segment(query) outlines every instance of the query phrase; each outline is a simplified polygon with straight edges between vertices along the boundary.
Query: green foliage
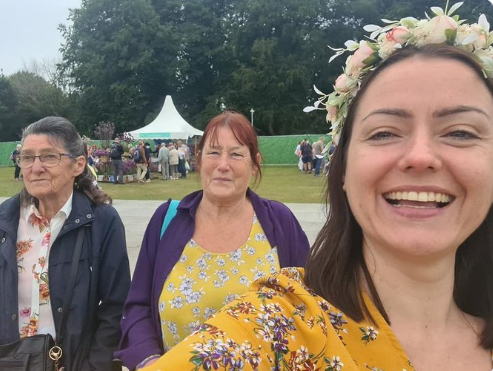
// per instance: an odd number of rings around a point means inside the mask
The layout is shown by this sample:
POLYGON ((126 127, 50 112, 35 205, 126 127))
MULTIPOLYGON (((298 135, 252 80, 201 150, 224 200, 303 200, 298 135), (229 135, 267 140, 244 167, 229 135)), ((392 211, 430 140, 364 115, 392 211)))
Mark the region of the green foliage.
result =
MULTIPOLYGON (((268 0, 82 0, 81 7, 70 12, 71 27, 60 26, 65 40, 62 50, 63 61, 59 66, 61 80, 70 84, 70 117, 82 133, 89 134, 99 121, 113 121, 117 132, 134 130, 153 120, 161 109, 165 96, 170 94, 183 117, 197 128, 204 128, 207 121, 226 107, 234 107, 248 117, 251 107, 255 110, 254 125, 260 134, 301 134, 307 132, 323 132, 328 129, 323 113, 304 114, 301 109, 317 99, 312 87, 314 83, 325 92, 330 93, 333 81, 341 72, 343 57, 329 65, 328 61, 333 53, 327 46, 341 47, 347 39, 363 39, 362 25, 381 24, 380 18, 397 19, 407 16, 422 17, 432 4, 445 8, 446 1, 412 0, 402 1, 382 0, 285 0, 281 2, 268 0)), ((481 12, 493 20, 492 6, 485 0, 469 0, 458 10, 462 18, 475 22, 481 12)))
POLYGON ((20 140, 22 133, 22 129, 29 124, 46 116, 70 116, 70 103, 68 98, 60 88, 34 73, 25 71, 21 71, 7 77, 0 75, 0 129, 2 133, 2 140, 7 141, 20 140))
POLYGON ((110 120, 115 122, 117 132, 129 131, 141 125, 147 112, 162 102, 165 95, 172 92, 173 65, 176 61, 177 44, 172 42, 176 38, 171 30, 162 25, 149 0, 84 0, 80 8, 72 11, 70 17, 74 24, 71 28, 61 27, 66 42, 62 49, 64 61, 60 67, 70 78, 75 88, 74 94, 80 108, 80 117, 75 121, 87 130, 101 120, 110 120))
POLYGON ((18 138, 16 134, 19 134, 19 120, 15 114, 18 105, 18 101, 13 88, 9 80, 5 76, 0 76, 0 130, 2 133, 2 138, 7 141, 13 140, 17 140, 18 138))

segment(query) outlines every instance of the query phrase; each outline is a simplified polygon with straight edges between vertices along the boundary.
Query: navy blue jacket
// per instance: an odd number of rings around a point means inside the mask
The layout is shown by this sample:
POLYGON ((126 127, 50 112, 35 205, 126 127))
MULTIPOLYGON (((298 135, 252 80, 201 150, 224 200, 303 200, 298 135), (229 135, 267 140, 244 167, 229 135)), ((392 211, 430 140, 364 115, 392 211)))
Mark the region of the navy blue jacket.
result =
MULTIPOLYGON (((130 285, 130 271, 126 247, 124 226, 116 210, 110 205, 95 205, 82 193, 74 191, 71 212, 50 250, 48 271, 49 279, 50 297, 55 325, 58 331, 60 313, 62 306, 78 229, 85 228, 84 239, 74 291, 66 326, 63 330, 63 354, 62 363, 66 371, 93 370, 110 370, 113 353, 117 346, 121 336, 120 323, 123 305, 130 285)), ((19 339, 18 310, 18 281, 16 251, 17 232, 20 214, 20 197, 17 195, 0 204, 0 344, 6 344, 19 339)))

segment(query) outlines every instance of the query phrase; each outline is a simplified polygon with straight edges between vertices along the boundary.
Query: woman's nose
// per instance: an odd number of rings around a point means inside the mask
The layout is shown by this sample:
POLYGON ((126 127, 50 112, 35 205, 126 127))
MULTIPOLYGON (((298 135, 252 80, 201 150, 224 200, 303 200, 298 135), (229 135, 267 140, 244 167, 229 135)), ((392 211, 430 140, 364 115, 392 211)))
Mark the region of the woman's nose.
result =
POLYGON ((406 146, 399 164, 400 169, 403 171, 415 170, 416 171, 438 171, 442 165, 438 144, 434 139, 431 133, 417 133, 404 144, 406 146))

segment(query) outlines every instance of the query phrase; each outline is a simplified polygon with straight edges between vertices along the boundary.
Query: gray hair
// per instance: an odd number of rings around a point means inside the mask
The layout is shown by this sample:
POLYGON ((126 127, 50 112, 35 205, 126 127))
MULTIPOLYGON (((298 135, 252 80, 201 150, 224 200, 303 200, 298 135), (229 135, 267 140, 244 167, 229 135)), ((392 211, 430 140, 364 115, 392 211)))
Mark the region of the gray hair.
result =
MULTIPOLYGON (((31 124, 23 130, 22 144, 28 135, 46 135, 50 143, 63 147, 65 151, 75 157, 83 156, 87 159, 87 146, 82 139, 74 125, 70 121, 65 118, 61 117, 48 116, 31 124)), ((74 191, 79 191, 86 195, 92 202, 97 204, 104 203, 111 203, 111 198, 93 184, 92 174, 86 166, 83 172, 75 178, 74 185, 74 191)), ((37 199, 28 194, 25 187, 21 193, 21 197, 23 201, 34 199, 37 204, 37 199)))

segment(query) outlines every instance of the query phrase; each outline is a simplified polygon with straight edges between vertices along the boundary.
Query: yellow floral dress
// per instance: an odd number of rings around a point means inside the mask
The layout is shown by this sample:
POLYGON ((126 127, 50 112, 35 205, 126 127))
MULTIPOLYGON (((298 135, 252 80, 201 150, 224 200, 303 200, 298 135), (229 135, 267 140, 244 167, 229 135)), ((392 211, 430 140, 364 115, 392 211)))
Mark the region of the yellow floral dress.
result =
POLYGON ((253 281, 260 278, 279 271, 280 266, 276 247, 272 248, 256 216, 254 215, 252 226, 247 242, 241 247, 234 251, 226 253, 212 253, 202 248, 192 238, 186 245, 179 260, 165 281, 159 300, 159 310, 164 349, 170 349, 191 333, 202 323, 206 321, 221 308, 247 291, 253 281))
POLYGON ((358 322, 353 321, 338 309, 314 293, 303 284, 303 269, 293 268, 284 268, 278 274, 260 279, 252 284, 252 291, 220 310, 219 314, 203 324, 190 336, 163 356, 154 364, 141 370, 146 371, 178 370, 182 371, 215 370, 255 370, 270 371, 285 370, 308 371, 415 371, 402 347, 390 328, 369 298, 365 296, 365 302, 376 322, 376 327, 366 321, 358 322))

